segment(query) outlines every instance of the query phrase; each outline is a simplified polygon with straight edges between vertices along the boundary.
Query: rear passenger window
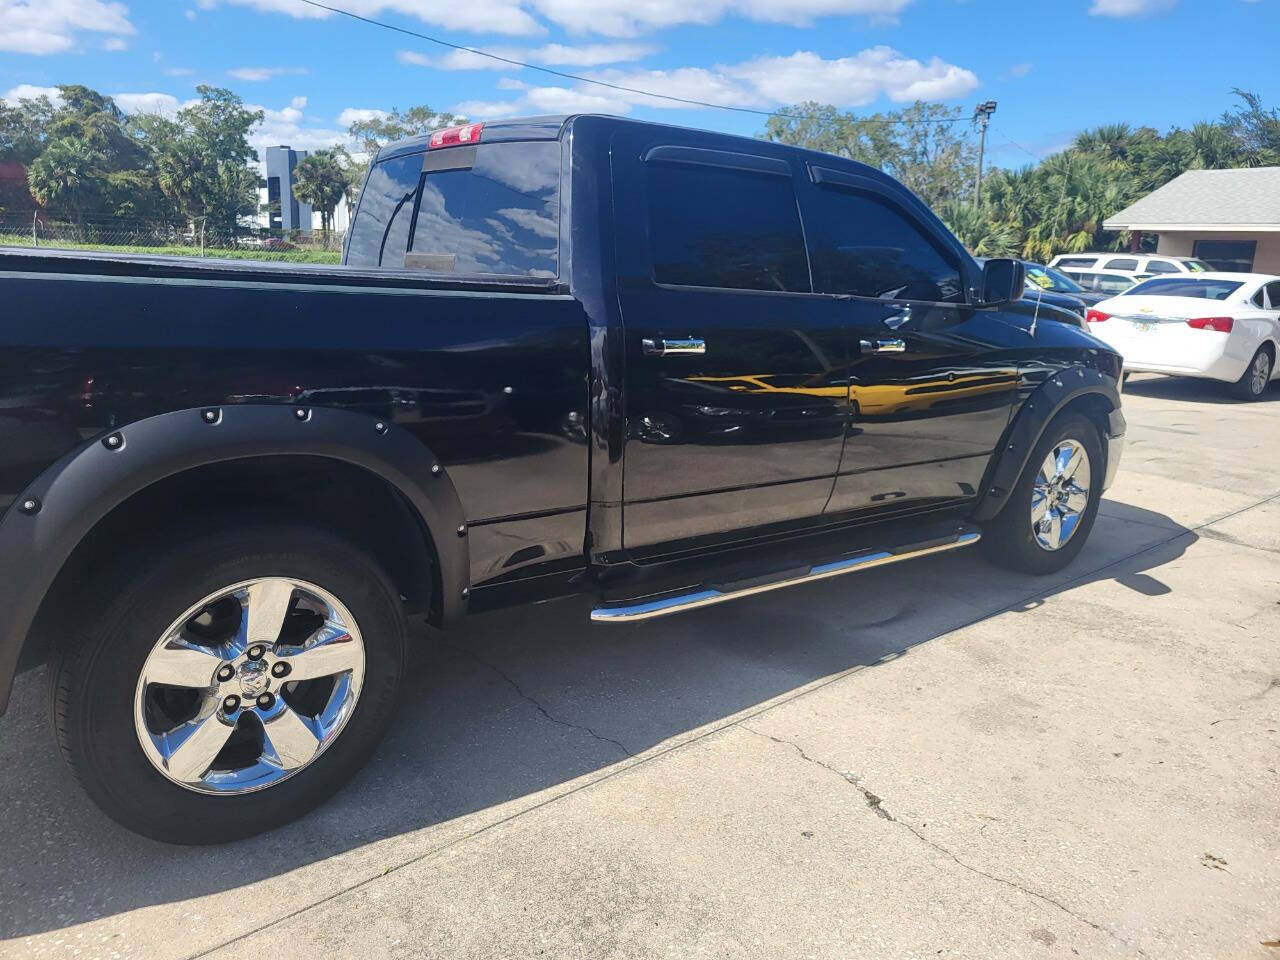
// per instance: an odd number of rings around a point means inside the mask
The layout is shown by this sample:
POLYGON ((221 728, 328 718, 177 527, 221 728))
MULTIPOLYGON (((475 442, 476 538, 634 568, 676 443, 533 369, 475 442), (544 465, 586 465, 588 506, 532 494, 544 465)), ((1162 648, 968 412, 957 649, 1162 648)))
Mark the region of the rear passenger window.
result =
POLYGON ((403 267, 422 166, 421 154, 388 159, 377 164, 371 172, 363 190, 345 262, 353 266, 370 266, 403 267))
POLYGON ((709 165, 676 163, 648 163, 649 235, 656 283, 752 290, 807 292, 811 290, 803 234, 791 180, 786 177, 709 165))
POLYGON ((1172 262, 1156 260, 1151 260, 1147 262, 1146 271, 1149 274, 1156 274, 1177 273, 1181 272, 1177 266, 1172 262))
POLYGON ((1119 258, 1110 260, 1103 265, 1103 269, 1124 270, 1137 270, 1137 260, 1132 258, 1119 258))
POLYGON ((871 298, 955 302, 964 301, 964 291, 959 267, 922 232, 913 219, 893 204, 869 192, 836 187, 819 189, 816 202, 805 212, 817 292, 849 294, 871 298))

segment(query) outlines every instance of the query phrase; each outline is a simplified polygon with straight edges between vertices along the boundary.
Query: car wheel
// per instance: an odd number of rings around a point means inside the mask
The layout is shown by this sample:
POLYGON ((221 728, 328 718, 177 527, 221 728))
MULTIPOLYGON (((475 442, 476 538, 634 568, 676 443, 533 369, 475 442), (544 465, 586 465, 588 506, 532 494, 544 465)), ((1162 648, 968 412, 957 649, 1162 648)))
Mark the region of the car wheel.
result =
POLYGON ((137 833, 170 843, 216 843, 250 836, 292 820, 323 802, 362 767, 390 724, 404 670, 407 633, 398 593, 379 564, 353 545, 307 526, 264 524, 174 538, 169 550, 139 552, 117 564, 117 572, 77 603, 72 638, 57 649, 50 666, 55 733, 62 752, 91 798, 111 817, 137 833))
POLYGON ((1051 423, 1034 450, 1000 514, 984 531, 983 543, 989 559, 1008 568, 1034 574, 1050 574, 1067 566, 1082 549, 1095 521, 1106 467, 1097 428, 1085 416, 1067 411, 1051 423))
POLYGON ((1271 380, 1273 361, 1271 354, 1266 347, 1261 347, 1255 354, 1241 378, 1231 386, 1232 393, 1239 399, 1246 401, 1256 401, 1262 399, 1271 380))

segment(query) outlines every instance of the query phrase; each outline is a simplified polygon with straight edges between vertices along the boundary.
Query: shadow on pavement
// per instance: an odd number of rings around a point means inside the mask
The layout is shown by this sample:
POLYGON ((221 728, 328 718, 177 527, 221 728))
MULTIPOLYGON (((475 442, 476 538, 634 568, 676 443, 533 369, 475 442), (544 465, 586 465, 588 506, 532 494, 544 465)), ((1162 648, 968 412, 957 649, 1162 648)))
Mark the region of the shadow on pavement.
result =
POLYGON ((184 901, 277 877, 265 895, 279 900, 278 916, 307 905, 345 881, 344 867, 285 878, 290 871, 394 837, 397 848, 367 850, 352 881, 369 872, 369 860, 386 855, 388 867, 510 814, 489 809, 599 771, 657 744, 724 719, 822 678, 878 662, 1005 609, 1031 610, 1067 587, 1111 577, 1147 596, 1169 589, 1147 571, 1178 557, 1197 537, 1162 515, 1109 502, 1084 552, 1064 573, 1047 579, 1022 576, 990 566, 971 550, 760 596, 663 620, 633 625, 592 625, 579 602, 571 601, 480 615, 446 637, 424 637, 396 725, 365 771, 330 803, 301 821, 256 839, 208 848, 170 847, 134 836, 108 820, 88 802, 58 757, 49 729, 44 673, 22 676, 0 731, 0 782, 8 802, 0 833, 0 937, 11 938, 63 928, 146 906, 184 901))
MULTIPOLYGON (((1245 405, 1247 403, 1233 396, 1228 383, 1203 379, 1145 374, 1134 374, 1124 384, 1124 393, 1155 399, 1162 399, 1207 404, 1245 405)), ((1259 403, 1280 403, 1280 381, 1273 381, 1259 403)))

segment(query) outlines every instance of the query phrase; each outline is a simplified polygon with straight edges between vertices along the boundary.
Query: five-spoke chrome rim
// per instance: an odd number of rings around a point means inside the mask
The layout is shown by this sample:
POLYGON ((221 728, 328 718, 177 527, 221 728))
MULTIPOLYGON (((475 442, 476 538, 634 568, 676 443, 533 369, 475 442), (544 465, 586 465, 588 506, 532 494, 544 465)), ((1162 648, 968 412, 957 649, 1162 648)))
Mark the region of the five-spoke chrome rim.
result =
POLYGON ((143 666, 135 694, 135 728, 144 753, 160 773, 180 786, 202 793, 229 795, 264 789, 306 768, 336 739, 351 716, 360 693, 365 667, 363 642, 352 615, 336 597, 314 584, 283 578, 263 578, 233 584, 203 598, 174 621, 156 643, 143 666))
POLYGON ((1256 395, 1263 393, 1266 389, 1270 376, 1270 360, 1266 353, 1260 351, 1253 362, 1251 373, 1251 384, 1252 392, 1256 395))
POLYGON ((1052 551, 1062 548, 1076 532, 1089 502, 1089 490, 1091 477, 1089 458, 1083 446, 1073 439, 1064 439, 1050 450, 1040 467, 1035 479, 1031 503, 1031 521, 1034 538, 1042 548, 1052 551))

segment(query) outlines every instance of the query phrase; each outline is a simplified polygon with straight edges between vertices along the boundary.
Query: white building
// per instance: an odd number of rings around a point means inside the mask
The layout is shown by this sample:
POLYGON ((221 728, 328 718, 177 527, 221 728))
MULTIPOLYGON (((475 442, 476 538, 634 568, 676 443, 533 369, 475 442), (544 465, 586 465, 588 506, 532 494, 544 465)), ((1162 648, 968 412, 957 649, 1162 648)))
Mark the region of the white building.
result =
POLYGON ((1158 235, 1158 253, 1179 256, 1195 256, 1218 269, 1280 275, 1280 167, 1188 171, 1103 222, 1105 229, 1158 235))
MULTIPOLYGON (((322 218, 320 212, 297 200, 293 193, 293 173, 298 163, 308 155, 308 151, 297 151, 286 145, 267 147, 264 152, 265 181, 259 188, 259 213, 255 219, 258 226, 272 230, 318 230, 322 228, 322 218)), ((349 218, 345 196, 335 210, 332 229, 344 233, 349 223, 349 218)))

